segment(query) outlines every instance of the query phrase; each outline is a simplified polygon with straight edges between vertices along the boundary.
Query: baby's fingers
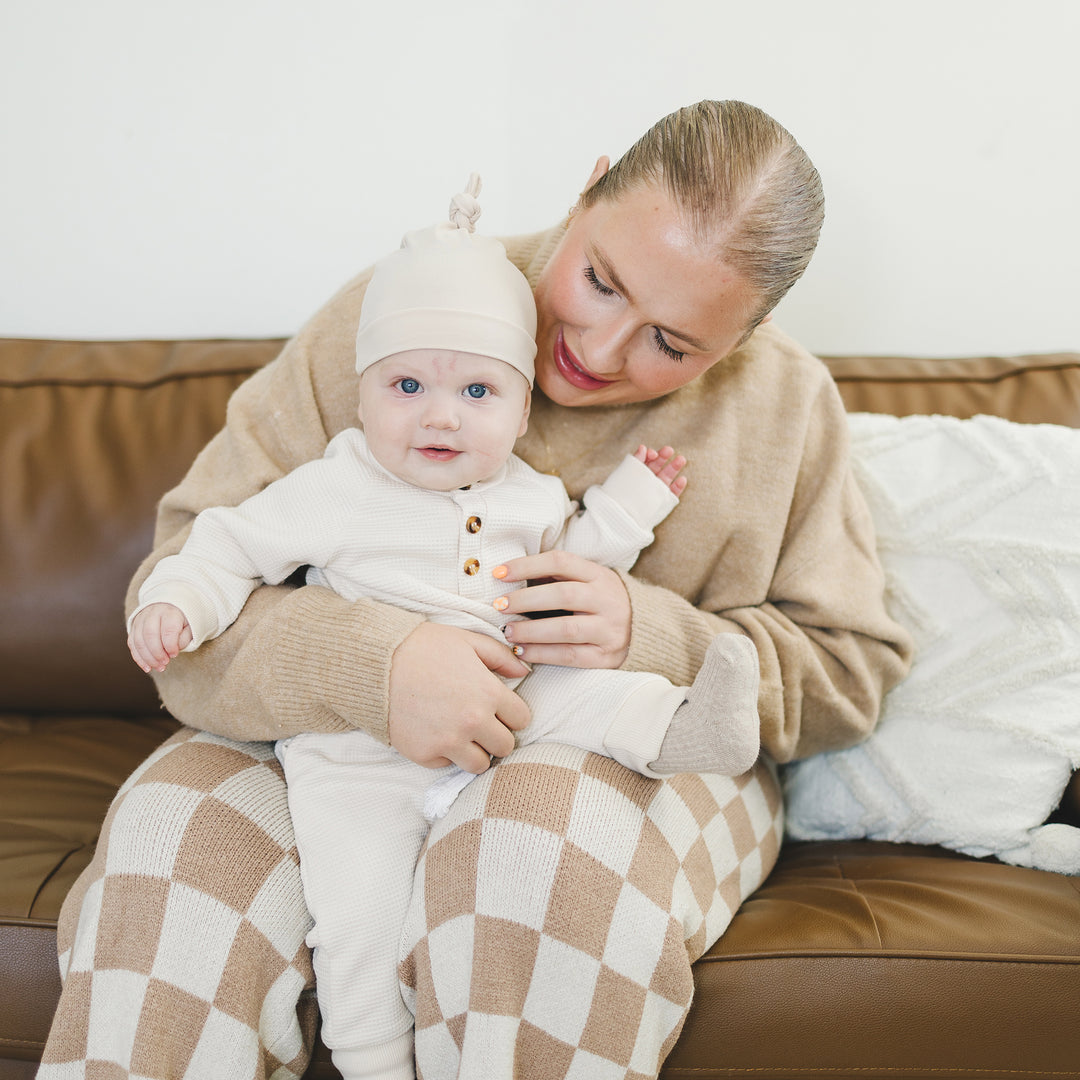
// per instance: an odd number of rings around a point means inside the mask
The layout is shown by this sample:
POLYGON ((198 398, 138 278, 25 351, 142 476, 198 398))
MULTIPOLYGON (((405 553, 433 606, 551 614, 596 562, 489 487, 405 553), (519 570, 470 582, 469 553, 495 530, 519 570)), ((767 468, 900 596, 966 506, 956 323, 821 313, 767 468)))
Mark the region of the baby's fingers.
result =
POLYGON ((666 446, 657 452, 655 458, 649 460, 645 463, 663 483, 667 484, 674 494, 679 495, 685 490, 687 483, 687 478, 679 475, 688 463, 686 457, 676 453, 672 447, 666 446))
POLYGON ((170 657, 163 647, 159 635, 153 632, 147 632, 146 626, 134 629, 128 640, 129 649, 134 660, 147 674, 152 670, 163 671, 169 661, 170 657))
POLYGON ((144 672, 149 673, 152 669, 152 665, 153 658, 145 649, 141 641, 133 633, 128 636, 127 643, 130 653, 134 661, 144 672))
MULTIPOLYGON (((187 622, 182 616, 178 619, 170 615, 162 618, 160 625, 160 646, 166 656, 166 661, 176 656, 183 647, 180 642, 181 635, 187 628, 187 622)), ((190 641, 190 631, 187 639, 190 641)))

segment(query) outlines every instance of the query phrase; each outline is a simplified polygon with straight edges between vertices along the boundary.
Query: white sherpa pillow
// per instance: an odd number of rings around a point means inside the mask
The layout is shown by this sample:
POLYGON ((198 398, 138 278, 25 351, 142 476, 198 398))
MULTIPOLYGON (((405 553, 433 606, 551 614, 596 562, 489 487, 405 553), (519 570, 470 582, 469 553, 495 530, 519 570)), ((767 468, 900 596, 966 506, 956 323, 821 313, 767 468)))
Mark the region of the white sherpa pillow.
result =
POLYGON ((881 559, 888 577, 890 612, 913 633, 918 651, 909 677, 886 696, 879 726, 868 740, 851 749, 815 756, 785 769, 788 835, 795 839, 865 838, 941 845, 977 856, 994 855, 1009 863, 1080 874, 1080 831, 1061 824, 1043 826, 1080 761, 1080 430, 1057 426, 1020 424, 985 415, 964 421, 946 416, 850 415, 854 468, 875 520, 881 559))

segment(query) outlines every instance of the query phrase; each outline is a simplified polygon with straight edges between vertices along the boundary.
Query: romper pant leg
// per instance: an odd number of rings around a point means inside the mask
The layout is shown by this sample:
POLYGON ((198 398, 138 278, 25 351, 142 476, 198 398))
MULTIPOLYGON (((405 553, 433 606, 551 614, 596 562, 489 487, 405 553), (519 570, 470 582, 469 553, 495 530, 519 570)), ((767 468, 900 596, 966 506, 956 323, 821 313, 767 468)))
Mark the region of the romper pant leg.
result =
POLYGON ((541 741, 562 743, 608 756, 641 774, 656 777, 647 764, 656 760, 677 708, 686 700, 686 687, 676 687, 660 675, 642 672, 540 665, 521 682, 516 690, 531 710, 531 724, 517 736, 519 747, 541 741))
POLYGON ((363 732, 299 735, 278 746, 283 761, 305 895, 314 924, 306 939, 312 948, 324 1040, 343 1075, 412 1076, 412 1016, 402 1001, 397 974, 398 948, 418 854, 429 829, 423 811, 425 790, 442 771, 420 767, 363 732))
POLYGON ((270 743, 241 743, 185 728, 158 749, 121 788, 108 813, 94 859, 68 895, 60 916, 59 943, 63 990, 38 1075, 43 1080, 146 1077, 152 1080, 299 1077, 307 1067, 317 1019, 310 955, 304 939, 312 923, 304 903, 282 772, 270 743))
POLYGON ((487 1080, 568 1080, 655 1077, 681 1030, 694 988, 690 964, 718 938, 745 897, 763 881, 776 861, 782 834, 782 804, 774 767, 762 759, 744 776, 682 774, 663 780, 644 778, 605 758, 559 744, 539 743, 515 751, 465 789, 444 818, 436 822, 417 868, 416 883, 402 942, 401 980, 416 1020, 416 1066, 422 1080, 483 1077, 487 1080))

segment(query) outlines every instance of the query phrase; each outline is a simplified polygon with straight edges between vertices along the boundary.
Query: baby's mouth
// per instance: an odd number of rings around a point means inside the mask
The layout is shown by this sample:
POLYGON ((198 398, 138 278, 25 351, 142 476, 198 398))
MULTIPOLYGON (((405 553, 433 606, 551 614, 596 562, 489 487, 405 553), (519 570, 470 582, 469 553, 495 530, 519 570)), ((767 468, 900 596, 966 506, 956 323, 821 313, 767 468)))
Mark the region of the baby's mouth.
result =
POLYGON ((437 461, 447 461, 452 460, 461 452, 445 446, 425 446, 417 448, 419 453, 430 460, 437 461))

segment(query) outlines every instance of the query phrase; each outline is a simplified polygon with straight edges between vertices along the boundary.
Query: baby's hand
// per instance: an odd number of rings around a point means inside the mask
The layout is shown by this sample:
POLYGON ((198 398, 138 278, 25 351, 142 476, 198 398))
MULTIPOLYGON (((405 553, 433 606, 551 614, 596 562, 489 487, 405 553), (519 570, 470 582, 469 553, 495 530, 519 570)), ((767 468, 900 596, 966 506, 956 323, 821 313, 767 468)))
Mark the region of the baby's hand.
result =
POLYGON ((180 609, 169 603, 154 603, 141 610, 133 620, 127 643, 133 659, 148 674, 151 670, 164 671, 169 662, 193 640, 190 625, 180 609))
POLYGON ((665 483, 676 497, 681 496, 685 489, 688 481, 686 477, 679 475, 686 465, 688 460, 683 456, 676 454, 672 447, 666 446, 657 451, 642 444, 633 455, 638 460, 647 465, 660 480, 665 483))

